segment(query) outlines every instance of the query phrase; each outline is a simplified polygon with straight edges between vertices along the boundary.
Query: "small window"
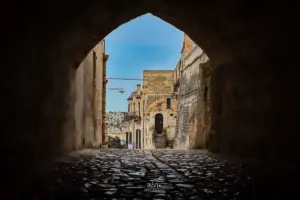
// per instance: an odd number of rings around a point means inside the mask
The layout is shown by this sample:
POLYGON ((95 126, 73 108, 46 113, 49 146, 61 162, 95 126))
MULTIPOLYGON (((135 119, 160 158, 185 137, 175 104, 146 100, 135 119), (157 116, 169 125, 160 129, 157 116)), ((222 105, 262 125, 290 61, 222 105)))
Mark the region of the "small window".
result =
POLYGON ((171 107, 171 98, 167 98, 167 109, 170 109, 171 107))
POLYGON ((173 113, 171 113, 170 116, 173 116, 173 113))

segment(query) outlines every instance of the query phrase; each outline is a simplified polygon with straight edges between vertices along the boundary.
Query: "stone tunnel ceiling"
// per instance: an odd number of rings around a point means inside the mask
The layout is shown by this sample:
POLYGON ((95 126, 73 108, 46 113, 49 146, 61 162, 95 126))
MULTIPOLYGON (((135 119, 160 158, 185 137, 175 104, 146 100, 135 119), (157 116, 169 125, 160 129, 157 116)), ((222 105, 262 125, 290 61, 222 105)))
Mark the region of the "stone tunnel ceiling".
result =
POLYGON ((3 167, 12 170, 20 166, 31 169, 36 161, 47 160, 73 150, 72 137, 74 130, 74 84, 74 70, 93 47, 108 34, 122 24, 141 15, 149 12, 172 24, 187 33, 205 51, 212 61, 212 89, 211 93, 212 109, 211 151, 233 155, 266 159, 283 158, 287 161, 298 161, 297 149, 299 128, 297 118, 300 109, 296 105, 300 102, 295 89, 298 63, 294 62, 297 48, 292 48, 294 34, 293 29, 297 15, 293 10, 296 6, 273 2, 269 5, 232 1, 197 1, 145 0, 124 1, 95 1, 82 2, 76 1, 53 1, 49 2, 31 1, 23 3, 10 2, 11 12, 2 19, 4 29, 3 46, 8 47, 9 61, 3 72, 10 76, 2 76, 1 83, 4 92, 2 116, 6 116, 2 128, 7 130, 3 137, 3 143, 8 153, 3 159, 3 167))

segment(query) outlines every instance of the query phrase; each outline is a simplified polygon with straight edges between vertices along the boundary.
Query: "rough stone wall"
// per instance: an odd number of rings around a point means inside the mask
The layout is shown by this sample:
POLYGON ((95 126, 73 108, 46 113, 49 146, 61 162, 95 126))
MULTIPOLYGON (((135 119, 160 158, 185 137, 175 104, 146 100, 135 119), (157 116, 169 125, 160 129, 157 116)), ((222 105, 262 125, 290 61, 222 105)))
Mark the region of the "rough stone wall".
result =
POLYGON ((103 147, 103 143, 106 141, 102 141, 103 137, 103 133, 105 136, 105 132, 103 128, 105 121, 105 98, 106 86, 105 82, 106 60, 107 56, 105 53, 105 43, 103 39, 101 42, 97 44, 94 48, 94 50, 96 53, 96 59, 95 80, 94 84, 95 92, 95 97, 94 101, 95 105, 95 114, 94 118, 95 128, 95 139, 93 143, 94 148, 95 147, 103 147))
MULTIPOLYGON (((102 143, 101 147, 104 148, 108 147, 108 133, 106 119, 106 92, 107 94, 106 90, 108 81, 106 72, 107 70, 107 61, 110 55, 104 54, 103 66, 103 83, 102 92, 101 94, 101 89, 97 90, 97 97, 99 108, 102 103, 102 110, 99 109, 98 111, 97 120, 100 125, 101 123, 101 128, 99 127, 102 134, 102 135, 101 139, 102 143), (101 100, 98 96, 102 95, 102 102, 101 100)), ((105 40, 103 40, 104 51, 105 53, 105 40)), ((101 75, 101 73, 98 74, 101 75)))
POLYGON ((211 70, 212 66, 210 61, 207 61, 207 62, 200 65, 200 69, 201 71, 200 76, 199 78, 201 83, 200 87, 200 91, 199 95, 200 95, 198 107, 197 117, 198 119, 198 123, 195 142, 195 146, 198 146, 202 148, 209 148, 209 135, 211 127, 211 97, 210 99, 211 93, 211 70))
POLYGON ((200 84, 198 96, 198 101, 197 106, 193 114, 189 123, 189 147, 192 148, 208 148, 209 136, 211 124, 211 115, 210 110, 211 112, 210 95, 211 87, 210 83, 211 75, 211 68, 210 61, 207 61, 207 62, 200 64, 200 71, 199 76, 200 84))
POLYGON ((169 94, 173 92, 173 78, 174 70, 144 70, 143 75, 144 79, 143 80, 143 93, 146 94, 169 94))
POLYGON ((194 49, 195 45, 194 41, 192 41, 192 39, 186 34, 184 34, 183 46, 182 49, 181 54, 183 58, 185 57, 194 49))
POLYGON ((76 71, 75 76, 75 91, 76 95, 75 106, 75 138, 74 140, 76 149, 87 147, 99 147, 101 143, 101 122, 102 110, 102 95, 98 94, 102 94, 103 82, 103 56, 104 50, 102 41, 90 51, 86 57, 82 62, 76 71))
POLYGON ((199 79, 200 68, 200 64, 207 61, 209 59, 199 46, 195 46, 193 50, 187 55, 182 57, 183 62, 181 78, 180 79, 179 99, 178 120, 178 127, 176 132, 176 136, 175 147, 178 149, 185 149, 189 148, 189 130, 194 130, 193 135, 196 129, 188 126, 195 126, 195 123, 190 124, 192 116, 197 116, 196 112, 198 104, 200 87, 201 83, 199 79))
POLYGON ((132 93, 128 99, 128 104, 129 118, 130 116, 129 120, 126 120, 127 125, 128 129, 127 130, 132 133, 132 142, 135 146, 137 140, 136 133, 138 129, 141 131, 141 147, 139 148, 144 148, 144 133, 143 129, 144 125, 143 116, 143 93, 141 89, 141 85, 139 83, 137 86, 137 89, 133 92, 132 93), (140 108, 139 106, 140 103, 140 108), (135 120, 138 119, 140 120, 135 120))
POLYGON ((189 139, 189 148, 193 148, 197 147, 196 137, 197 135, 197 130, 199 121, 198 114, 198 109, 196 108, 189 121, 188 129, 189 139))

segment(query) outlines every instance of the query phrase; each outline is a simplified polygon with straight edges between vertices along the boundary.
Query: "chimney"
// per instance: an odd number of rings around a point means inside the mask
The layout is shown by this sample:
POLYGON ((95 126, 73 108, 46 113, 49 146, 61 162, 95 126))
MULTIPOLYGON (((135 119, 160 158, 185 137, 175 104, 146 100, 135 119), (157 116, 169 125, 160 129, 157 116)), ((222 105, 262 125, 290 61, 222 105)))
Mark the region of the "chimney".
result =
POLYGON ((137 94, 140 94, 141 90, 141 85, 139 84, 137 84, 137 94))

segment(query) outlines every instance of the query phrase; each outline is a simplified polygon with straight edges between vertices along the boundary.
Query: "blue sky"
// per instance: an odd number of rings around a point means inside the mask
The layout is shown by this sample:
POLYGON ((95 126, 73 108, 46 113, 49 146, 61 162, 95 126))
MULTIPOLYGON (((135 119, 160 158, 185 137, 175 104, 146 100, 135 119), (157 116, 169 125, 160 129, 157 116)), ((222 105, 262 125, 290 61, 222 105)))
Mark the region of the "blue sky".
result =
MULTIPOLYGON (((143 70, 167 69, 174 69, 179 59, 183 40, 183 32, 164 21, 150 14, 146 14, 130 21, 117 28, 106 37, 106 52, 109 56, 107 64, 107 76, 110 78, 138 78, 142 79, 143 70)), ((127 111, 127 98, 131 92, 135 90, 138 83, 142 84, 141 80, 128 81, 114 80, 109 80, 107 88, 124 88, 125 92, 122 94, 116 91, 107 91, 107 98, 106 111, 127 111)))

